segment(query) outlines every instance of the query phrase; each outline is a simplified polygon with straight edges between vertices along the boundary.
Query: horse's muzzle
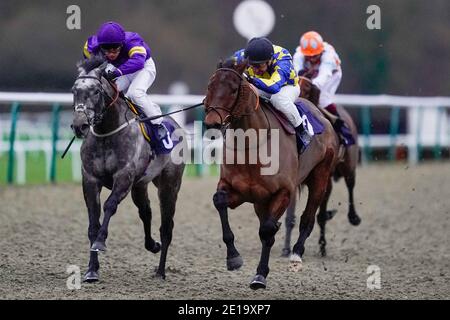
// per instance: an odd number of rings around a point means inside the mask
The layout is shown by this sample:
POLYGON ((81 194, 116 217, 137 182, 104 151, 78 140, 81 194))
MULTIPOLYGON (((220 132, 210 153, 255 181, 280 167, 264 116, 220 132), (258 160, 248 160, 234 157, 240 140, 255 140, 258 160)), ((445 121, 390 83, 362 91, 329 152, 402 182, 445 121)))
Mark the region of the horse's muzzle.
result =
POLYGON ((73 123, 71 126, 72 129, 74 133, 77 138, 85 138, 87 135, 89 131, 89 124, 85 123, 78 124, 73 123))

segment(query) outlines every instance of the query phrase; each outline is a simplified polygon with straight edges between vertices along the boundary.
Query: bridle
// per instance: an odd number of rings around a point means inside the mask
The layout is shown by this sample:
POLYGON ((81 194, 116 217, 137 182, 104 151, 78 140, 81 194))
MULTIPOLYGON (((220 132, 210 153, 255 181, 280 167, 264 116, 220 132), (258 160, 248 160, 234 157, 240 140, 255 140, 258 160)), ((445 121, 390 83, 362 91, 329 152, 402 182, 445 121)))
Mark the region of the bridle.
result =
POLYGON ((75 82, 80 79, 94 79, 100 83, 100 91, 102 99, 102 102, 104 102, 104 98, 107 97, 111 100, 109 104, 105 107, 102 110, 99 114, 95 114, 92 123, 86 112, 86 107, 78 105, 79 106, 74 106, 74 112, 83 112, 85 115, 89 125, 92 127, 100 123, 102 120, 105 114, 109 109, 109 107, 113 105, 118 99, 119 95, 119 91, 116 84, 112 82, 108 81, 112 88, 114 89, 115 93, 113 98, 109 97, 108 93, 105 90, 102 85, 103 83, 101 79, 95 76, 84 75, 76 78, 75 82))
POLYGON ((259 107, 259 95, 256 88, 243 77, 243 76, 233 69, 225 68, 219 68, 213 74, 210 79, 214 78, 218 72, 231 72, 239 77, 240 80, 237 93, 232 105, 230 109, 222 106, 208 106, 205 104, 206 109, 205 110, 206 115, 212 111, 218 114, 221 121, 221 126, 227 126, 233 122, 241 118, 241 117, 248 116, 252 114, 252 112, 248 113, 238 114, 234 113, 239 100, 241 92, 241 87, 245 85, 249 85, 248 86, 256 96, 256 104, 253 110, 257 110, 259 107), (218 110, 224 110, 227 114, 223 120, 222 116, 218 110))

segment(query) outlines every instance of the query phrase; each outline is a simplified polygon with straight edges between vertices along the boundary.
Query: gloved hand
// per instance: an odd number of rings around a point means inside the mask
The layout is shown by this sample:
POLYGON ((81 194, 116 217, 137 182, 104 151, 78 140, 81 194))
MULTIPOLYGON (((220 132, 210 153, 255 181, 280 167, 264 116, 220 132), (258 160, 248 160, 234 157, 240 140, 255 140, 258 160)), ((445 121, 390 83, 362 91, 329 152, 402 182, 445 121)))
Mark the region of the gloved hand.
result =
POLYGON ((111 82, 112 81, 120 75, 115 71, 109 70, 103 73, 103 77, 109 81, 111 82))
POLYGON ((254 84, 254 77, 253 77, 249 75, 248 74, 247 80, 249 83, 254 84))

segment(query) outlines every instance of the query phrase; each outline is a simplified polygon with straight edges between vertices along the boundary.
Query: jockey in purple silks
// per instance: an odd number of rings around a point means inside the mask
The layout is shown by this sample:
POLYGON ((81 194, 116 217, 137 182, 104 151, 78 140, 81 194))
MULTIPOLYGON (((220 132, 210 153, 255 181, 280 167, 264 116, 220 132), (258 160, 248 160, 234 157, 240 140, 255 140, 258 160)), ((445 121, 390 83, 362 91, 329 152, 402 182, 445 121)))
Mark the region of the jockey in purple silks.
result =
MULTIPOLYGON (((84 46, 83 54, 85 58, 90 58, 92 54, 103 54, 109 63, 105 71, 104 77, 111 81, 115 79, 118 90, 124 92, 127 97, 140 108, 146 117, 158 116, 162 114, 159 106, 151 101, 146 92, 155 80, 156 74, 156 69, 154 61, 151 56, 151 50, 139 34, 132 32, 126 32, 122 26, 118 23, 110 21, 101 25, 96 35, 89 37, 84 46)), ((162 123, 163 117, 157 119, 151 120, 152 125, 156 126, 159 141, 167 135, 167 129, 162 123)))

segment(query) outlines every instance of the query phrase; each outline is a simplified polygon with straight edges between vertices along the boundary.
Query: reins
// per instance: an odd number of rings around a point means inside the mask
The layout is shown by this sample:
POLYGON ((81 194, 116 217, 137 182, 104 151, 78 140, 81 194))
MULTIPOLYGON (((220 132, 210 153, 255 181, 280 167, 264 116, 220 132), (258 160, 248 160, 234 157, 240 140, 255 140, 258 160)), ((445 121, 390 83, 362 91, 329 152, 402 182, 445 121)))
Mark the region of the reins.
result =
POLYGON ((240 80, 237 93, 232 105, 230 109, 222 106, 207 106, 205 111, 207 115, 211 111, 216 112, 219 117, 221 121, 221 126, 226 126, 242 117, 251 115, 252 112, 240 114, 235 114, 235 109, 239 101, 242 88, 245 85, 249 87, 255 95, 256 99, 256 103, 254 109, 255 111, 260 107, 259 95, 255 86, 248 82, 243 76, 233 69, 225 68, 218 68, 211 77, 212 80, 218 72, 231 72, 239 77, 240 80), (224 110, 227 114, 224 120, 222 116, 218 110, 224 110))

